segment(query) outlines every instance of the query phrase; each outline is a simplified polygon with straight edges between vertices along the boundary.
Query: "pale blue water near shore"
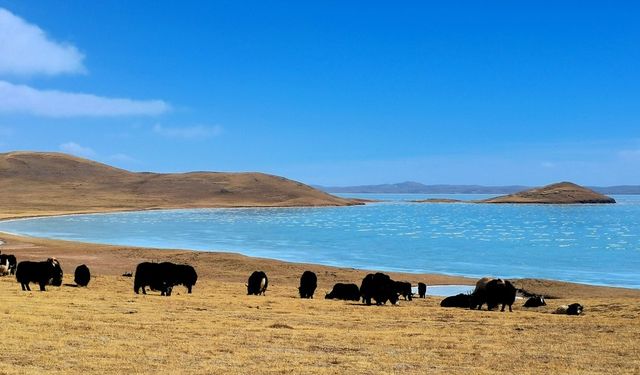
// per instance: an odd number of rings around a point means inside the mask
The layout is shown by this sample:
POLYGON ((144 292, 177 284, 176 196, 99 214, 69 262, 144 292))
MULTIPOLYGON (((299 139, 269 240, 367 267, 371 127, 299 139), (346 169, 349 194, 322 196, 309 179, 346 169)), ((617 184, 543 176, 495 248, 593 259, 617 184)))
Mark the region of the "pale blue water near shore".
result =
MULTIPOLYGON (((349 207, 302 208, 210 209, 152 211, 42 218, 0 222, 0 231, 43 237, 90 242, 149 247, 228 251, 254 256, 301 262, 391 271, 438 273, 478 277, 490 274, 509 278, 520 277, 544 278, 594 284, 640 288, 640 196, 615 196, 619 203, 614 205, 488 205, 466 204, 416 204, 405 201, 428 197, 419 195, 364 195, 359 197, 387 199, 391 202, 349 207)), ((455 195, 450 197, 468 199, 480 197, 455 195)))

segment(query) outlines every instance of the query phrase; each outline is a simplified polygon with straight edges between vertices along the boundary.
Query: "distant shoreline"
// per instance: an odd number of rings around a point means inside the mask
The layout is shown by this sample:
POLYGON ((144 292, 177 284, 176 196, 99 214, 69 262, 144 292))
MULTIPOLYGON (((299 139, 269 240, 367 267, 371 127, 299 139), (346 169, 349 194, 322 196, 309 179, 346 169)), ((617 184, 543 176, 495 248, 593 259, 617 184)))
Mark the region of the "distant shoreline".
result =
MULTIPOLYGON (((160 208, 136 210, 105 211, 74 213, 39 215, 32 215, 26 214, 24 216, 9 218, 1 218, 0 222, 27 220, 44 218, 89 215, 99 215, 156 211, 178 211, 200 209, 231 209, 280 208, 296 208, 294 207, 203 207, 201 208, 174 208, 168 209, 160 208)), ((137 246, 75 241, 58 239, 46 237, 33 237, 18 233, 6 232, 0 231, 0 236, 7 235, 25 241, 61 242, 74 244, 74 247, 83 247, 136 248, 151 252, 166 251, 170 251, 173 249, 165 248, 141 247, 137 246)), ((181 249, 178 251, 190 252, 200 254, 236 254, 254 260, 266 259, 272 262, 298 264, 306 264, 319 267, 334 269, 348 269, 358 272, 367 272, 372 270, 365 268, 357 268, 341 265, 335 265, 282 260, 274 258, 264 258, 257 256, 247 255, 241 251, 229 250, 213 250, 181 249)), ((387 272, 391 274, 408 275, 415 277, 425 276, 430 277, 440 277, 451 278, 458 283, 462 283, 466 282, 470 285, 474 283, 477 278, 475 277, 457 273, 432 273, 405 271, 399 271, 387 270, 383 268, 376 268, 375 271, 387 272), (459 280, 466 280, 462 282, 459 280)), ((548 280, 557 283, 576 285, 587 287, 602 288, 611 288, 625 290, 638 291, 640 296, 640 288, 569 281, 557 280, 548 280)), ((316 208, 331 208, 326 206, 320 206, 316 208)), ((525 277, 524 279, 531 280, 543 280, 541 279, 529 279, 525 277)), ((0 238, 0 246, 2 243, 1 236, 0 238)))

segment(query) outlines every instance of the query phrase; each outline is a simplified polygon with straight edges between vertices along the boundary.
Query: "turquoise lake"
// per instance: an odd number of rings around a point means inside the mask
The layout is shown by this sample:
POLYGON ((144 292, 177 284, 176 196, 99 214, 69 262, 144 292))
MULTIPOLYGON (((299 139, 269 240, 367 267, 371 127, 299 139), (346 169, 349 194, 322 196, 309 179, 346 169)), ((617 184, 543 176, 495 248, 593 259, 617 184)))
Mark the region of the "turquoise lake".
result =
POLYGON ((151 211, 68 216, 17 220, 0 222, 0 231, 32 236, 89 242, 136 246, 236 252, 251 256, 356 268, 423 273, 437 273, 478 277, 489 275, 511 278, 545 278, 592 284, 640 288, 640 196, 614 196, 619 203, 614 205, 505 205, 461 204, 418 204, 407 201, 429 197, 449 197, 463 199, 484 198, 488 196, 440 195, 386 195, 346 194, 342 196, 383 199, 387 202, 349 207, 302 208, 200 209, 151 211))

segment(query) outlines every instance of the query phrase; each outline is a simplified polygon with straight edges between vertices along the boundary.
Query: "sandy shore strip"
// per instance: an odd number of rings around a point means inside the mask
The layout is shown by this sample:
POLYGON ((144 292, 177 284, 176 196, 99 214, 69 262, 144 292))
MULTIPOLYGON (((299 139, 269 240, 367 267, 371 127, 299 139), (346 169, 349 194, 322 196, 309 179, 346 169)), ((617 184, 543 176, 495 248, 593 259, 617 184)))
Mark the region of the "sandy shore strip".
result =
MULTIPOLYGON (((0 240, 4 241, 3 252, 14 254, 19 260, 41 260, 50 257, 55 257, 59 259, 65 273, 70 274, 79 264, 87 264, 95 275, 108 275, 117 276, 134 271, 137 264, 144 261, 167 261, 192 264, 197 270, 200 278, 224 282, 244 283, 251 272, 258 269, 263 270, 269 275, 271 286, 284 285, 288 287, 297 287, 300 275, 306 270, 312 270, 318 274, 318 289, 328 291, 337 282, 359 284, 363 277, 373 271, 304 263, 295 263, 263 258, 256 258, 228 252, 209 252, 177 249, 172 250, 96 244, 27 237, 4 233, 0 233, 0 240)), ((640 290, 589 285, 557 281, 536 279, 519 279, 514 281, 517 287, 533 293, 562 298, 573 297, 602 297, 611 296, 640 298, 640 290)), ((430 285, 474 285, 477 279, 464 277, 438 274, 423 274, 387 272, 393 279, 407 281, 415 285, 420 281, 430 285)))

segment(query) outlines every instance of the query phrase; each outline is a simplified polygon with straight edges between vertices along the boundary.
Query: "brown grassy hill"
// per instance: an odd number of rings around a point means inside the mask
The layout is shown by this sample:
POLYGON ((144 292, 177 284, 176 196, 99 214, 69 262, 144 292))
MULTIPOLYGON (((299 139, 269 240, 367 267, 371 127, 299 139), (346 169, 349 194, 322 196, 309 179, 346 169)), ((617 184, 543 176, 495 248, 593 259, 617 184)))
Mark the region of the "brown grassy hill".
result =
POLYGON ((13 152, 0 155, 0 217, 103 211, 168 208, 211 207, 236 207, 337 206, 354 204, 354 202, 327 194, 301 183, 281 177, 259 173, 232 173, 198 172, 174 174, 148 173, 135 173, 88 160, 58 153, 13 152))
POLYGON ((570 182, 561 182, 538 188, 532 189, 517 193, 493 198, 481 201, 483 203, 526 203, 549 204, 568 204, 591 203, 615 203, 614 199, 570 182))

